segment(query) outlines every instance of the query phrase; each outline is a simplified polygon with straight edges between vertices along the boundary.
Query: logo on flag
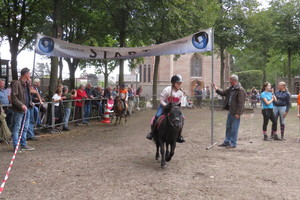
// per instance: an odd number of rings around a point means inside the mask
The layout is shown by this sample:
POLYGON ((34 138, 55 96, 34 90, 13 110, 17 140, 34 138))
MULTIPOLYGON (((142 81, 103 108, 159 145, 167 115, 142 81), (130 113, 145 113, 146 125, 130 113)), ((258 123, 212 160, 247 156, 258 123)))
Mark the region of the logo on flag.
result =
POLYGON ((51 38, 47 37, 44 37, 40 39, 38 45, 39 49, 43 52, 45 53, 49 53, 53 51, 54 47, 54 42, 51 38))
POLYGON ((199 32, 195 34, 194 34, 192 38, 192 42, 195 48, 196 47, 198 49, 202 49, 206 48, 207 44, 208 44, 209 38, 208 34, 205 32, 199 32))

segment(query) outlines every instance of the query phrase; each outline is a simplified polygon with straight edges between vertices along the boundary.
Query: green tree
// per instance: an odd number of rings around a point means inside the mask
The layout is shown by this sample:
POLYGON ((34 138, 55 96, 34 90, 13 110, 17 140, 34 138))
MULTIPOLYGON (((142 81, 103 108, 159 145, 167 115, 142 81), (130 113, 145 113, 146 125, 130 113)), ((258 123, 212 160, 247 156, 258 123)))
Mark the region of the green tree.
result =
POLYGON ((283 0, 277 0, 271 2, 271 7, 270 9, 272 12, 273 23, 275 27, 275 34, 274 49, 277 49, 287 54, 287 61, 286 65, 287 71, 288 87, 292 88, 291 87, 292 71, 292 57, 300 52, 300 11, 299 13, 300 7, 300 2, 297 0, 291 0, 287 2, 283 0))
POLYGON ((43 25, 47 23, 46 18, 49 14, 52 7, 49 1, 43 0, 4 0, 0 2, 0 25, 1 23, 0 32, 0 36, 3 37, 3 36, 7 38, 9 43, 11 56, 11 63, 12 77, 14 80, 18 79, 17 68, 17 57, 20 52, 25 49, 29 47, 30 44, 35 36, 37 32, 39 32, 43 29, 43 25))
POLYGON ((246 91, 249 90, 254 87, 260 89, 262 85, 261 80, 262 74, 261 70, 251 70, 247 71, 237 72, 236 75, 238 75, 240 82, 243 87, 246 91))
MULTIPOLYGON (((186 2, 185 0, 167 1, 154 0, 145 2, 141 5, 140 9, 137 13, 137 17, 135 21, 136 32, 135 36, 148 45, 151 44, 158 44, 177 39, 195 32, 195 30, 203 29, 211 27, 216 17, 217 8, 216 5, 216 1, 196 0, 186 2)), ((155 56, 155 61, 153 79, 153 87, 152 89, 153 99, 157 99, 157 81, 160 58, 160 56, 155 56)), ((153 101, 153 107, 154 109, 158 107, 157 101, 153 101)))
MULTIPOLYGON (((64 0, 64 6, 63 4, 64 9, 63 16, 63 35, 62 39, 69 42, 79 44, 86 44, 93 36, 97 34, 101 36, 100 33, 103 28, 98 24, 102 24, 101 21, 103 16, 101 16, 101 9, 99 12, 98 7, 94 6, 95 1, 82 1, 64 0), (96 27, 101 31, 96 31, 95 27, 96 27)), ((70 75, 70 82, 69 88, 75 88, 75 73, 80 63, 80 59, 72 58, 64 58, 68 64, 70 75)), ((85 63, 82 60, 81 63, 85 63)))
POLYGON ((237 46, 231 49, 230 53, 235 56, 235 66, 239 67, 234 69, 238 71, 249 70, 261 70, 263 75, 262 76, 261 83, 266 82, 267 78, 267 69, 266 69, 268 61, 270 57, 269 51, 273 48, 274 32, 274 28, 272 19, 270 16, 270 11, 259 11, 261 12, 255 12, 248 15, 245 21, 243 29, 244 33, 243 40, 237 44, 237 46))
POLYGON ((224 81, 225 59, 229 59, 225 57, 225 50, 229 51, 231 49, 235 48, 239 43, 243 43, 245 20, 247 16, 253 12, 256 12, 258 4, 255 0, 244 0, 240 1, 236 0, 219 0, 219 4, 221 11, 217 20, 214 26, 215 28, 215 43, 218 45, 221 62, 220 77, 221 88, 224 88, 224 81))

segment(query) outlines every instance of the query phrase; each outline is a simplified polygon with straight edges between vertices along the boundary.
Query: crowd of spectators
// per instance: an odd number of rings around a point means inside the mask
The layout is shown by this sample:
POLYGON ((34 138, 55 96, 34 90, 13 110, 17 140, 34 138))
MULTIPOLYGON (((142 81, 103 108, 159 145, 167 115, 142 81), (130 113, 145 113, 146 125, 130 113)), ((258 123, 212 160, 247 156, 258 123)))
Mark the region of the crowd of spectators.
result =
MULTIPOLYGON (((78 126, 89 123, 89 119, 93 116, 101 120, 105 111, 106 99, 114 99, 118 96, 122 95, 124 102, 128 108, 129 112, 132 113, 136 110, 140 110, 139 106, 139 98, 142 92, 142 86, 135 88, 134 85, 127 86, 123 84, 121 88, 118 86, 114 87, 110 86, 104 89, 99 86, 92 87, 94 86, 90 83, 79 85, 78 89, 73 89, 69 90, 68 86, 58 85, 54 95, 52 97, 52 102, 46 102, 43 93, 40 89, 41 83, 40 79, 36 78, 31 83, 31 78, 25 82, 28 82, 30 95, 32 103, 31 107, 28 106, 28 111, 26 116, 29 120, 28 126, 26 129, 26 140, 38 140, 37 132, 36 134, 33 129, 41 127, 60 128, 61 125, 63 131, 69 131, 69 121, 75 121, 78 126), (51 125, 55 124, 54 127, 51 125)), ((3 112, 5 112, 6 116, 5 120, 11 132, 13 132, 13 117, 14 113, 12 109, 11 94, 11 88, 5 88, 5 81, 0 79, 0 102, 2 106, 3 112)))

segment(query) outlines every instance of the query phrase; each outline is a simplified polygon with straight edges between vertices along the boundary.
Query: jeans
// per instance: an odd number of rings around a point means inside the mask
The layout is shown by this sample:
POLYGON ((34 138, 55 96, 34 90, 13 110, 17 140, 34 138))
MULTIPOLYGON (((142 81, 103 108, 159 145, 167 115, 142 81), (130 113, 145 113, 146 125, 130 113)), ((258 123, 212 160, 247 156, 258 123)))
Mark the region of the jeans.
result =
POLYGON ((159 118, 157 117, 160 117, 163 113, 163 107, 164 106, 160 105, 157 111, 155 116, 155 120, 159 118))
POLYGON ((28 109, 29 112, 28 113, 29 123, 27 132, 26 136, 27 140, 28 138, 32 138, 35 137, 35 136, 33 131, 35 123, 34 108, 30 109, 28 109))
MULTIPOLYGON (((21 130, 22 126, 22 123, 24 119, 25 114, 20 112, 14 112, 13 119, 14 125, 12 134, 13 146, 15 148, 17 146, 19 134, 21 130)), ((24 122, 24 126, 20 142, 21 146, 25 146, 27 145, 26 140, 26 136, 30 119, 29 108, 26 112, 26 117, 24 122)))
POLYGON ((65 108, 64 110, 65 114, 63 120, 64 123, 63 128, 68 128, 68 123, 70 116, 71 112, 71 108, 65 108))
POLYGON ((240 117, 238 120, 234 115, 229 112, 228 113, 226 125, 226 134, 224 142, 225 144, 229 144, 231 146, 236 146, 237 144, 238 135, 238 131, 240 123, 240 117))
POLYGON ((84 118, 83 122, 88 122, 88 118, 90 117, 90 111, 91 105, 87 103, 84 105, 84 118))
POLYGON ((40 125, 41 123, 41 119, 40 118, 41 116, 39 114, 40 112, 38 107, 34 106, 33 109, 34 116, 34 120, 37 125, 40 125))
POLYGON ((285 120, 283 119, 286 119, 282 116, 285 114, 286 110, 286 106, 274 106, 273 110, 276 120, 277 121, 278 121, 278 117, 280 117, 280 125, 284 125, 285 124, 285 120))

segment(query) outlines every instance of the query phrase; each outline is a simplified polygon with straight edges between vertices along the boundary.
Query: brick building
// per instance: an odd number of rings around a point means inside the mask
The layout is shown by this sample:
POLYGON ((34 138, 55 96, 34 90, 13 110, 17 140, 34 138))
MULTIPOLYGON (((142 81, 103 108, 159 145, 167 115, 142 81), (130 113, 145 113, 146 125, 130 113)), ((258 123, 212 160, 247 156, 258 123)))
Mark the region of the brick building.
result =
MULTIPOLYGON (((182 87, 187 95, 189 96, 193 95, 193 89, 196 83, 205 86, 210 86, 212 74, 212 57, 201 53, 182 54, 178 59, 173 55, 160 56, 160 60, 158 76, 158 84, 157 95, 159 95, 162 89, 169 85, 171 77, 175 74, 179 74, 183 77, 184 83, 183 81, 182 87)), ((139 84, 143 86, 143 92, 145 96, 152 97, 152 91, 153 77, 155 57, 145 57, 143 63, 138 65, 137 69, 139 73, 139 84)), ((214 55, 214 81, 217 86, 220 86, 220 71, 221 61, 218 55, 214 55)), ((225 59, 225 71, 224 75, 225 85, 227 85, 230 73, 230 63, 229 59, 225 59)), ((134 74, 134 69, 132 73, 134 74)))

